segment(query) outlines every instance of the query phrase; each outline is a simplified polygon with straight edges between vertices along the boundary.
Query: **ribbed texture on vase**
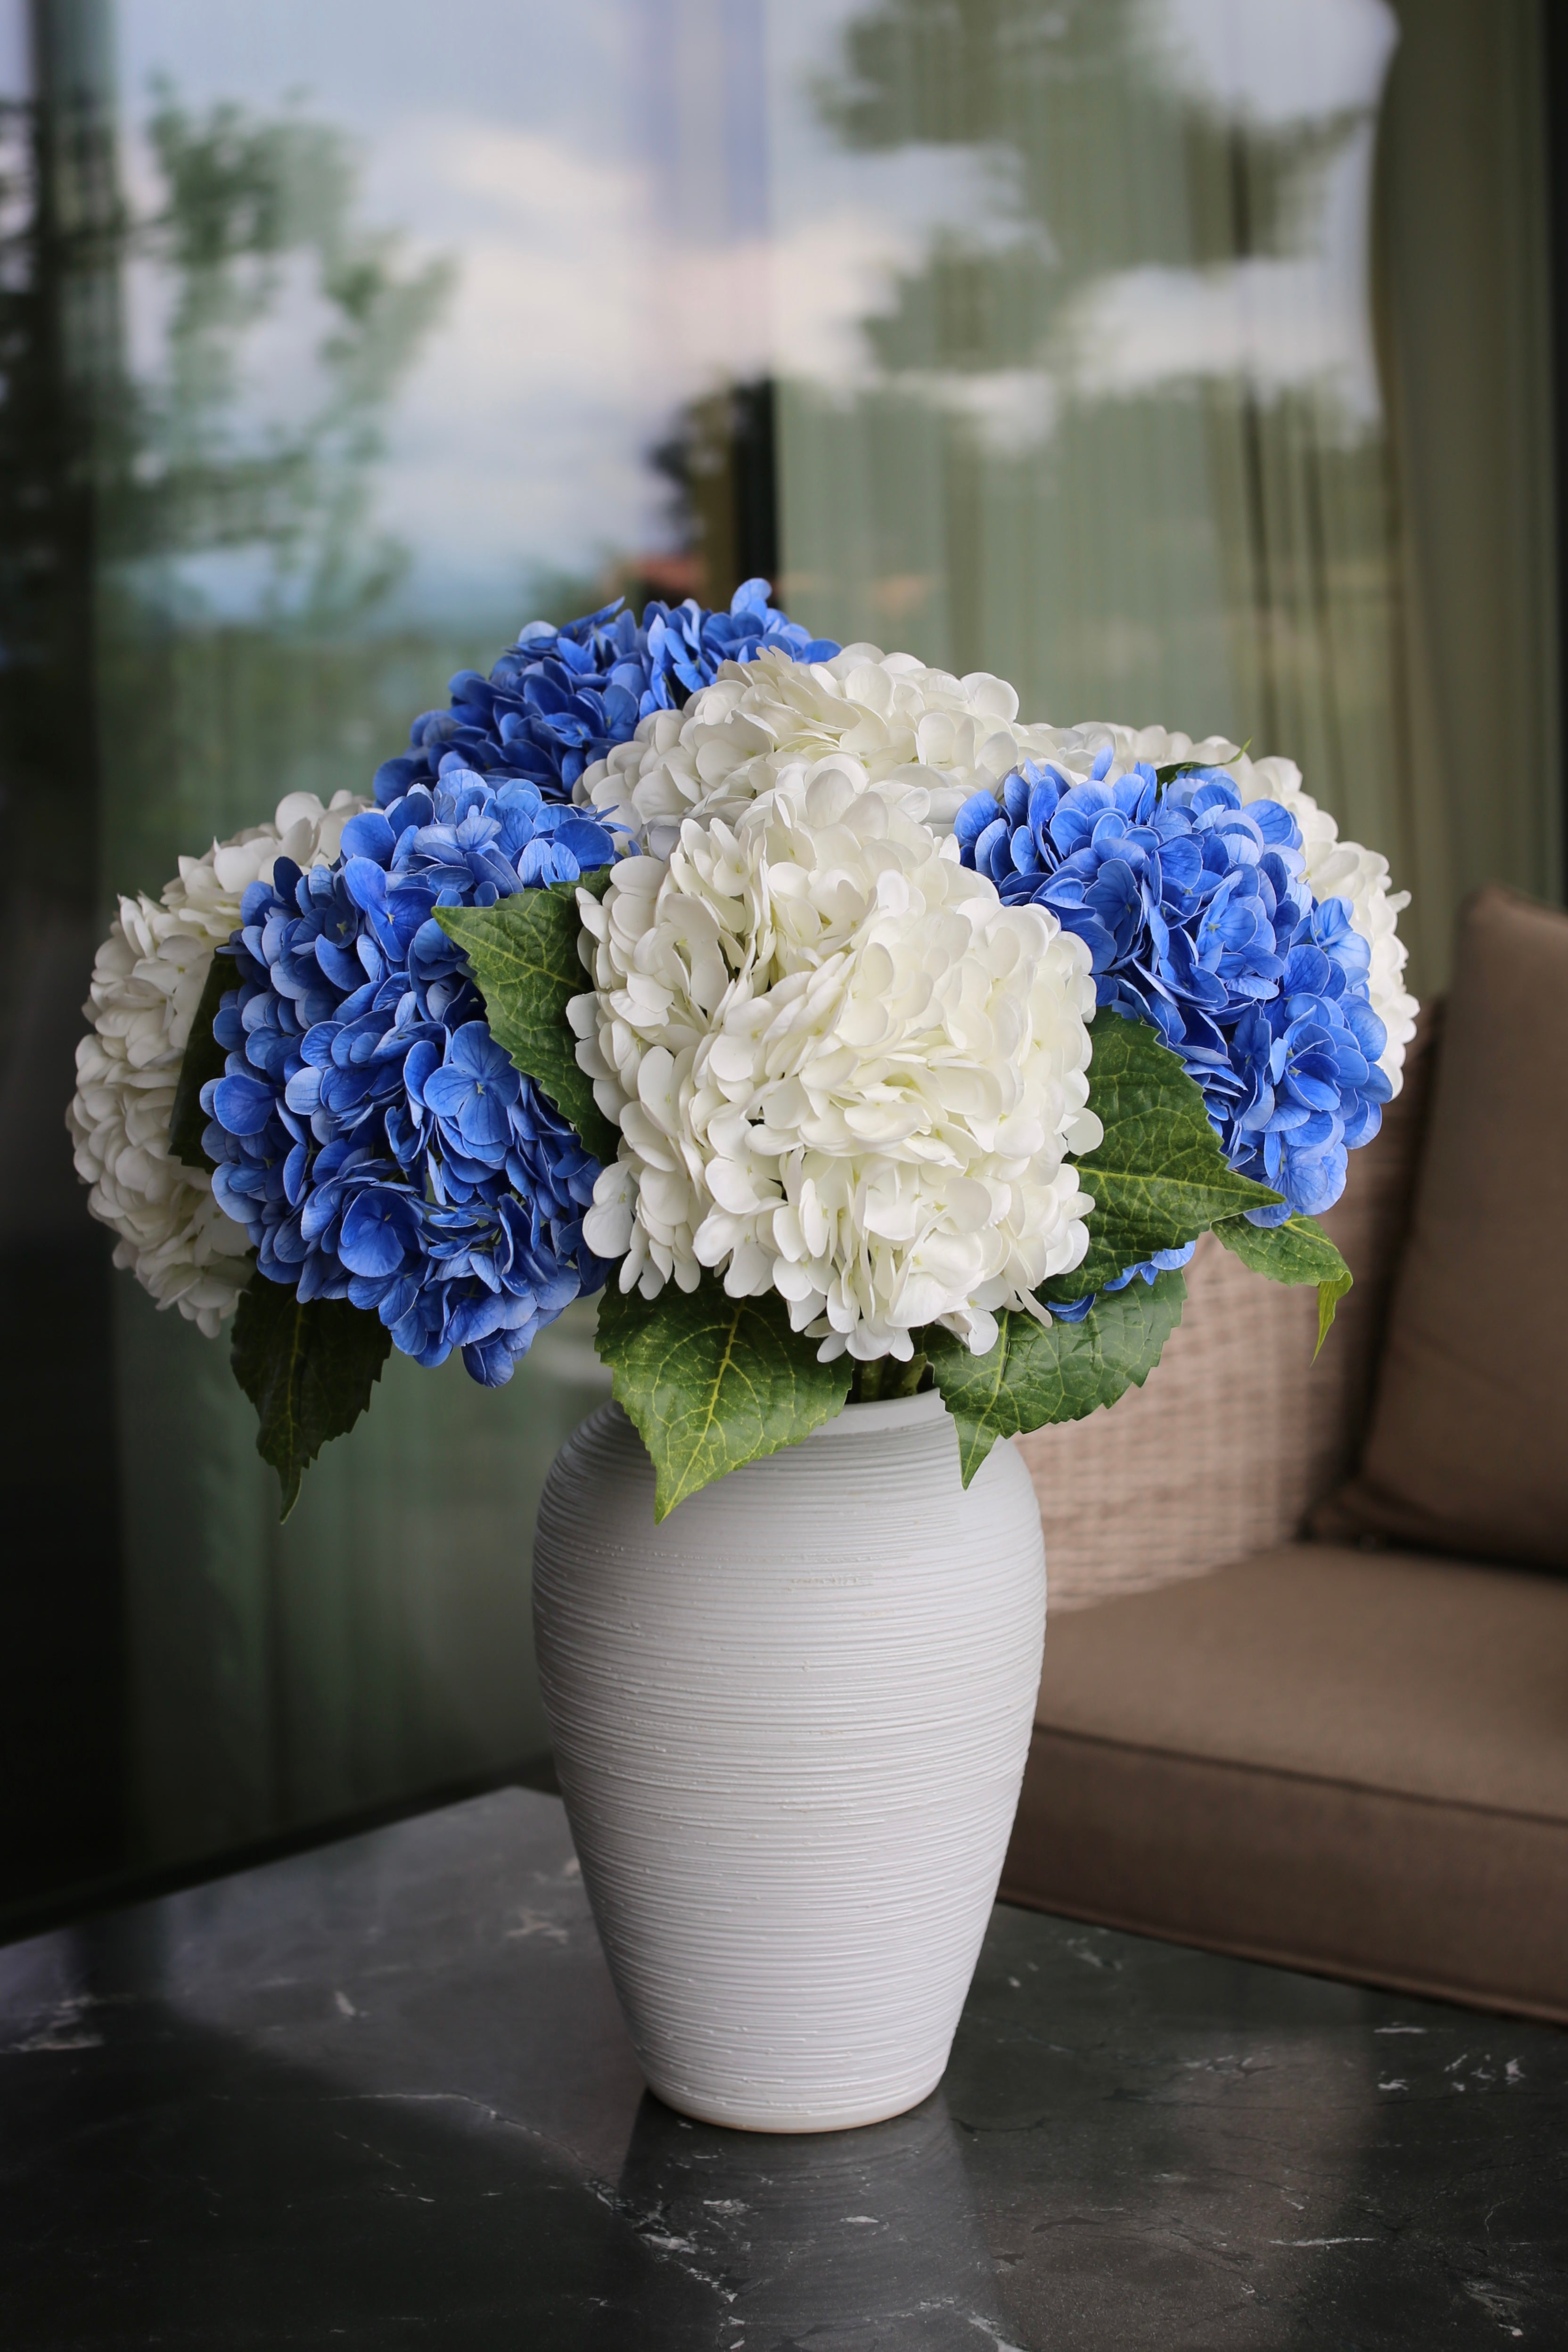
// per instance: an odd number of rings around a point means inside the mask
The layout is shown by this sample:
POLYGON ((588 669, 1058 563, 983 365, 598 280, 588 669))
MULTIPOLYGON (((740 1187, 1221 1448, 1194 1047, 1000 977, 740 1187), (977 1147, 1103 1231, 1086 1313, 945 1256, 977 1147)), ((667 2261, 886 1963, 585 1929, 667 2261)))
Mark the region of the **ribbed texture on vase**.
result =
POLYGON ((562 1786, 595 1914, 637 2048, 651 2084, 669 2104, 710 2121, 773 2131, 840 2128, 900 2113, 940 2079, 994 1895, 1026 1756, 1045 1627, 1045 1572, 1037 1505, 1014 1447, 998 1445, 966 1496, 961 1488, 955 1434, 939 1399, 851 1409, 805 1443, 731 1475, 654 1524, 652 1465, 621 1409, 605 1406, 569 1440, 548 1479, 536 1531, 534 1588, 540 1666, 562 1786))

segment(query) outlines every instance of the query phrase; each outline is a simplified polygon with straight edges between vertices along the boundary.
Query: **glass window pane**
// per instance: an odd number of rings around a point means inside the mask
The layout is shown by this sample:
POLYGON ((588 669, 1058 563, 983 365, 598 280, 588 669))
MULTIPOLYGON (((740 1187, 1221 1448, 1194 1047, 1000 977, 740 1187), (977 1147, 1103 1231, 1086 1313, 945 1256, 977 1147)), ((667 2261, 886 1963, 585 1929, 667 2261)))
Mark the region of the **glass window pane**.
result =
POLYGON ((494 0, 425 8, 191 5, 188 0, 12 0, 0 45, 7 72, 9 628, 7 804, 38 813, 12 869, 12 1010, 26 1000, 6 1092, 38 1167, 7 1162, 4 1239, 15 1311, 12 1491, 77 1601, 49 1612, 34 1657, 40 1790, 18 1809, 12 1890, 117 1862, 165 1863, 510 1767, 545 1748, 528 1622, 530 1533, 543 1472, 564 1434, 607 1391, 584 1307, 545 1333, 508 1388, 480 1391, 454 1361, 430 1374, 394 1353, 365 1422, 320 1458, 286 1527, 226 1351, 110 1267, 72 1175, 62 1120, 92 953, 122 890, 157 892, 184 855, 269 815, 285 793, 360 792, 462 667, 489 668, 528 616, 567 618, 619 593, 683 595, 772 527, 770 459, 765 393, 731 406, 727 386, 758 370, 732 240, 763 236, 761 16, 589 0, 570 10, 494 0), (85 1759, 75 1797, 58 1786, 66 1752, 85 1759), (85 1450, 90 1511, 70 1494, 85 1450))
POLYGON ((391 1357, 366 1421, 322 1453, 286 1527, 222 1339, 152 1304, 88 1216, 63 1123, 92 960, 117 903, 297 793, 360 792, 462 668, 489 669, 528 617, 565 619, 617 595, 719 602, 759 572, 816 632, 1008 676, 1031 717, 1162 721, 1295 757, 1315 795, 1408 883, 1419 986, 1441 983, 1455 899, 1489 874, 1557 897, 1562 847, 1540 5, 1476 0, 0 0, 0 767, 7 832, 0 1175, 5 1508, 15 1530, 0 1709, 20 1762, 0 1780, 0 1903, 52 1883, 188 1858, 516 1768, 545 1747, 528 1621, 531 1521, 552 1453, 605 1391, 587 1306, 569 1309, 499 1391, 391 1357))

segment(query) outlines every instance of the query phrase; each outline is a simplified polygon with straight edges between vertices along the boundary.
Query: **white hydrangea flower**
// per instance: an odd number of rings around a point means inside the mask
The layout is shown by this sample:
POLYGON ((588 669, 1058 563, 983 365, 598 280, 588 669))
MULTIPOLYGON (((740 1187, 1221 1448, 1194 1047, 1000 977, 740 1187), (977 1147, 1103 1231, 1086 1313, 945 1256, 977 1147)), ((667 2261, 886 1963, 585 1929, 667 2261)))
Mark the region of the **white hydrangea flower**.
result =
POLYGON ((770 650, 744 664, 730 663, 679 711, 660 711, 641 721, 634 738, 586 770, 574 798, 628 832, 656 857, 669 856, 687 816, 736 820, 742 809, 797 767, 810 777, 825 761, 860 784, 893 782, 925 794, 921 814, 935 830, 946 833, 963 801, 983 785, 994 790, 1024 757, 1050 757, 1060 739, 1058 730, 1017 723, 1017 693, 1005 681, 984 672, 959 678, 905 656, 859 643, 823 664, 803 665, 770 650))
POLYGON ((67 1114, 78 1173, 90 1187, 89 1210, 119 1234, 113 1263, 130 1270, 163 1307, 173 1305, 214 1338, 248 1278, 247 1232, 218 1207, 206 1171, 184 1166, 168 1150, 170 1123, 183 1056, 216 950, 237 927, 242 893, 252 881, 269 878, 280 854, 305 868, 336 858, 345 821, 373 803, 341 791, 326 809, 311 793, 289 793, 279 804, 274 824, 248 829, 196 858, 184 857, 159 899, 122 897, 117 919, 97 954, 86 1017, 92 1024, 77 1049, 78 1089, 67 1114))
POLYGON ((1113 780, 1142 761, 1159 768, 1188 761, 1229 768, 1245 803, 1268 797, 1287 807, 1300 827, 1306 858, 1305 877, 1316 899, 1342 898, 1350 907, 1352 923, 1370 947, 1369 1001, 1386 1030, 1388 1042, 1380 1062, 1396 1095, 1400 1089, 1406 1048, 1415 1033, 1417 1002, 1404 984, 1409 949, 1397 938, 1397 917, 1409 903, 1409 893, 1390 891, 1388 861, 1381 854, 1339 836, 1337 822, 1305 791, 1298 765, 1279 756, 1253 760, 1226 739, 1212 737, 1200 740, 1157 727, 1140 729, 1096 721, 1058 731, 1048 757, 1076 779, 1085 778, 1108 745, 1114 752, 1107 780, 1113 780))
POLYGON ((593 990, 568 1009, 600 1107, 622 1129, 617 1161, 600 1176, 584 1234, 600 1255, 622 1259, 621 1289, 696 1288, 702 1268, 722 1268, 729 1296, 782 1295, 795 1328, 821 1339, 820 1358, 910 1358, 914 1329, 941 1321, 982 1354, 995 1342, 997 1310, 1027 1307, 1039 1283, 1081 1262, 1091 1205, 1064 1154, 1093 1149, 1101 1129, 1086 1106, 1094 992, 1087 950, 1042 908, 1009 908, 924 822, 924 789, 866 780, 860 751, 784 769, 762 798, 683 823, 669 857, 637 856, 617 866, 603 904, 579 895, 593 990))

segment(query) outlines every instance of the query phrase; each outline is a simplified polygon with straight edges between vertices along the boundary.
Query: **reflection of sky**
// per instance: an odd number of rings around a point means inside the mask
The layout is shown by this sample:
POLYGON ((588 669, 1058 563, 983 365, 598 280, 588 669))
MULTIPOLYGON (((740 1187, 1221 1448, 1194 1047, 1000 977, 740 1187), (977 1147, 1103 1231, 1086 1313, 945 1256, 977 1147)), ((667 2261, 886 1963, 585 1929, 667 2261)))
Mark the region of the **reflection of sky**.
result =
MULTIPOLYGON (((415 551, 409 601, 424 612, 510 611, 531 573, 593 574, 607 559, 667 544, 666 491, 646 460, 680 404, 726 376, 779 370, 843 399, 879 381, 861 322, 890 308, 895 277, 916 271, 938 226, 976 247, 1049 241, 1058 225, 1021 219, 994 156, 955 146, 850 154, 816 119, 811 80, 831 68, 856 0, 118 0, 120 72, 132 189, 150 187, 138 137, 153 75, 166 73, 188 107, 231 98, 267 116, 300 93, 308 115, 348 131, 363 152, 362 221, 403 231, 409 259, 450 254, 460 270, 452 299, 392 404, 377 518, 415 551)), ((1128 60, 1199 110, 1254 128, 1342 123, 1344 134, 1303 190, 1292 249, 1202 270, 1142 264, 1068 284, 1048 341, 1025 364, 903 378, 903 389, 966 414, 990 446, 1021 452, 1047 441, 1067 402, 1145 394, 1202 377, 1244 373, 1268 397, 1288 383, 1326 384, 1352 430, 1377 413, 1363 287, 1372 110, 1394 37, 1386 0, 1142 0, 1128 60)), ((326 324, 302 267, 246 348, 244 415, 258 434, 310 404, 305 352, 326 324)), ((140 265, 128 289, 132 350, 142 368, 156 366, 165 299, 140 265)), ((225 557, 207 583, 243 606, 261 568, 225 557)))
MULTIPOLYGON (((153 192, 149 159, 135 136, 153 75, 166 74, 188 108, 237 98, 250 112, 275 116, 298 93, 308 116, 347 131, 363 150, 362 219, 404 231, 409 259, 447 253, 459 264, 455 295, 392 406, 378 518, 416 551, 410 598, 423 609, 510 609, 529 573, 593 574, 606 558, 667 543, 666 489, 646 462, 680 403, 725 377, 765 372, 776 344, 814 379, 848 385, 866 373, 858 320, 883 304, 889 267, 911 265, 973 173, 963 157, 934 178, 898 157, 820 185, 768 243, 764 0, 445 0, 442 8, 272 0, 265 10, 193 0, 119 0, 120 64, 128 182, 145 201, 153 192)), ((245 347, 245 417, 258 436, 310 404, 302 355, 327 324, 302 264, 245 347)), ((131 346, 140 369, 156 368, 169 296, 146 266, 133 266, 130 293, 131 346)), ((235 610, 249 600, 265 567, 227 554, 197 566, 208 593, 235 610)))
MULTIPOLYGON (((644 546, 658 534, 658 489, 640 458, 668 400, 647 365, 647 172, 636 153, 627 106, 629 25, 638 0, 575 0, 570 9, 504 0, 444 0, 441 7, 269 0, 266 9, 200 0, 119 0, 121 89, 128 121, 144 119, 151 78, 164 73, 192 109, 237 99, 253 114, 276 115, 298 93, 309 116, 347 131, 363 153, 362 220, 404 232, 409 259, 449 253, 460 265, 455 295, 392 405, 377 518, 414 550, 411 601, 423 608, 510 606, 531 570, 592 570, 607 551, 644 546)), ((309 404, 310 387, 300 356, 326 323, 299 268, 271 320, 246 341, 247 413, 261 430, 309 404)), ((156 352, 160 289, 143 283, 132 309, 133 348, 143 365, 156 352)), ((247 567, 227 565, 230 594, 243 596, 247 567)), ((133 184, 147 174, 132 142, 127 161, 133 184)))

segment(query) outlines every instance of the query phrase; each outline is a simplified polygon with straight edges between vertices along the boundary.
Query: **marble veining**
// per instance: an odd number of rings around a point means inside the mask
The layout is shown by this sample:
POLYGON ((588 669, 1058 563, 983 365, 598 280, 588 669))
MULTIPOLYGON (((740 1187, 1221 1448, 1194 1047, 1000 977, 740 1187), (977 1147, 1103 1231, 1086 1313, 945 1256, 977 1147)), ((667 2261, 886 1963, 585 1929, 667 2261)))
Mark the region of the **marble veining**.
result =
POLYGON ((559 1803, 510 1790, 0 1951, 0 2343, 15 2352, 300 2346, 730 2352, 1209 2352, 1209 2347, 1552 2347, 1568 2342, 1568 2035, 998 1907, 942 2085, 921 2107, 889 2123, 818 2139, 731 2133, 681 2118, 646 2094, 607 1980, 559 1803))

